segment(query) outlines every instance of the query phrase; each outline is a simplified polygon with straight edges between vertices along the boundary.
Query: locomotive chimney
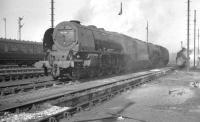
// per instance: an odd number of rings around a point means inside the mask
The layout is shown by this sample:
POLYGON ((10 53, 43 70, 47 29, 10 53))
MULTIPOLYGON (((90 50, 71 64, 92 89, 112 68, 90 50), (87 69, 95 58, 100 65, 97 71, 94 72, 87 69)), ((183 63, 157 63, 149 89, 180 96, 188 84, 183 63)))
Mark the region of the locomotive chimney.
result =
POLYGON ((71 20, 69 21, 77 24, 80 24, 81 22, 77 20, 71 20))

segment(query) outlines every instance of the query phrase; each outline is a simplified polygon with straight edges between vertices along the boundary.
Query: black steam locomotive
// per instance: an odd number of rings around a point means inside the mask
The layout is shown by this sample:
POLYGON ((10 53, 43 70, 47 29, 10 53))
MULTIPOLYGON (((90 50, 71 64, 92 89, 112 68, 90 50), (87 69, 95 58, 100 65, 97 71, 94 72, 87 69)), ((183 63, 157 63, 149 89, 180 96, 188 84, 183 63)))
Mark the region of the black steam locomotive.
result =
POLYGON ((183 47, 177 54, 176 59, 176 64, 179 68, 183 68, 186 67, 187 63, 187 52, 186 48, 183 47))
POLYGON ((119 33, 106 31, 102 28, 98 28, 92 25, 87 26, 81 25, 79 21, 65 21, 58 24, 55 28, 51 28, 46 31, 44 35, 43 42, 43 47, 47 54, 48 60, 52 68, 52 77, 57 78, 67 77, 71 79, 79 79, 85 77, 93 77, 97 75, 112 74, 122 72, 133 71, 150 67, 153 68, 161 66, 165 66, 169 60, 169 54, 167 49, 163 47, 142 41, 119 33))
POLYGON ((36 62, 44 59, 45 53, 44 54, 42 44, 41 42, 23 41, 16 40, 12 39, 8 39, 0 38, 0 65, 7 65, 11 64, 20 65, 31 65, 36 62))

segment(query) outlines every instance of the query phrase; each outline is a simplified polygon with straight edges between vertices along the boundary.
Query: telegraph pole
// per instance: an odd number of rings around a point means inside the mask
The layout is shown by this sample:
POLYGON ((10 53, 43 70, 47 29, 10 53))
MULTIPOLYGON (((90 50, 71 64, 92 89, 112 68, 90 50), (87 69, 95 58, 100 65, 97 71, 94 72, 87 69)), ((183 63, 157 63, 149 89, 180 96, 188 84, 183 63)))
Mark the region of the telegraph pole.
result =
POLYGON ((54 0, 51 0, 51 28, 54 28, 54 0))
POLYGON ((149 51, 148 40, 149 36, 148 38, 149 34, 149 31, 148 22, 147 20, 146 32, 147 34, 146 33, 147 38, 146 36, 147 46, 147 51, 149 57, 149 51))
POLYGON ((194 10, 194 69, 195 67, 195 48, 196 36, 196 10, 194 10))
POLYGON ((199 27, 198 29, 198 57, 199 55, 199 27))
POLYGON ((4 30, 5 28, 5 39, 7 34, 6 29, 6 18, 3 18, 5 26, 4 30))
POLYGON ((18 17, 18 30, 19 36, 19 40, 21 40, 21 28, 22 28, 24 24, 22 26, 21 22, 23 19, 23 17, 18 17))
POLYGON ((190 65, 189 52, 189 43, 190 37, 189 39, 190 32, 189 31, 190 27, 189 23, 190 25, 190 0, 188 0, 187 3, 187 71, 189 71, 190 65))
POLYGON ((183 41, 181 41, 181 50, 183 47, 183 41))

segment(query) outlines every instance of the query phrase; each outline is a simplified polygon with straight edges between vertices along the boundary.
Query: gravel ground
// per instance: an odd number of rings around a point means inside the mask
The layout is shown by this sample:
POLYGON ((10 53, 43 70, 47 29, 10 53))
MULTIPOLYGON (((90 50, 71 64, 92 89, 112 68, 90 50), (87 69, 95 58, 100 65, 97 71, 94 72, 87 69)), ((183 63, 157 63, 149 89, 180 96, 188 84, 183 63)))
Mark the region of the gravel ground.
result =
POLYGON ((176 71, 168 75, 158 79, 150 83, 142 85, 142 86, 135 89, 122 94, 107 102, 94 108, 89 111, 85 111, 77 114, 68 120, 64 119, 60 121, 64 122, 67 121, 72 122, 77 121, 83 122, 82 120, 86 120, 85 122, 91 120, 95 120, 95 122, 117 122, 121 121, 128 122, 200 122, 200 90, 199 86, 200 82, 200 72, 192 72, 176 71))
POLYGON ((70 108, 66 107, 63 107, 53 106, 49 104, 46 104, 42 106, 41 107, 40 109, 42 110, 36 110, 38 111, 33 110, 27 113, 27 111, 25 114, 25 112, 17 114, 5 113, 4 116, 0 116, 0 122, 33 122, 38 120, 38 119, 46 117, 56 113, 58 113, 66 110, 70 108))

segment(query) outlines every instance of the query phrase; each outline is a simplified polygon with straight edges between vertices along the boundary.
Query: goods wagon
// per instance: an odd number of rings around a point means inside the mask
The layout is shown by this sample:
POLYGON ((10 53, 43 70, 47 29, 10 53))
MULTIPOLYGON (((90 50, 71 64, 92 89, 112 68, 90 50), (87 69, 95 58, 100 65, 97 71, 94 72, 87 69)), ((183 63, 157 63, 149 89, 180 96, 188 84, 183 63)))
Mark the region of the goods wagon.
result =
POLYGON ((52 75, 55 79, 58 78, 67 77, 71 79, 79 79, 85 77, 93 77, 98 75, 111 74, 122 72, 135 71, 141 69, 152 67, 152 68, 161 66, 165 66, 168 62, 169 58, 169 54, 167 49, 163 47, 149 43, 144 42, 138 39, 130 37, 126 35, 114 32, 105 31, 103 28, 98 28, 92 25, 87 26, 81 25, 79 21, 65 21, 58 24, 54 29, 52 28, 48 29, 44 34, 43 45, 46 51, 48 58, 48 60, 52 68, 52 75))
POLYGON ((0 38, 0 64, 2 65, 9 64, 26 65, 31 65, 36 62, 40 60, 43 60, 44 56, 43 47, 42 43, 37 42, 25 41, 21 41, 17 40, 9 39, 0 38))

